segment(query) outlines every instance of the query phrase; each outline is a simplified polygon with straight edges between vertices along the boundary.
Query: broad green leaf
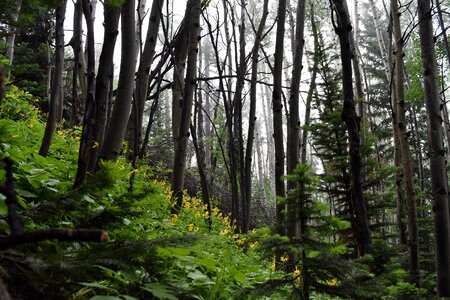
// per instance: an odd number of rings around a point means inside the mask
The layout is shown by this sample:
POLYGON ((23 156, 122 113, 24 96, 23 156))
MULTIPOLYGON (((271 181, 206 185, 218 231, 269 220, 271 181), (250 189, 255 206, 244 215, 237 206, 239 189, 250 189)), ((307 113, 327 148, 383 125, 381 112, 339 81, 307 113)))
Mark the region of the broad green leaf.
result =
POLYGON ((154 282, 156 283, 149 283, 144 286, 143 289, 153 294, 153 296, 159 299, 175 300, 179 299, 174 295, 172 293, 166 285, 158 283, 154 282))
POLYGON ((37 194, 36 196, 35 194, 28 191, 16 188, 16 190, 17 194, 23 197, 30 198, 37 198, 37 194))
POLYGON ((97 296, 95 296, 89 299, 92 300, 122 300, 122 298, 121 297, 113 296, 95 295, 97 296))

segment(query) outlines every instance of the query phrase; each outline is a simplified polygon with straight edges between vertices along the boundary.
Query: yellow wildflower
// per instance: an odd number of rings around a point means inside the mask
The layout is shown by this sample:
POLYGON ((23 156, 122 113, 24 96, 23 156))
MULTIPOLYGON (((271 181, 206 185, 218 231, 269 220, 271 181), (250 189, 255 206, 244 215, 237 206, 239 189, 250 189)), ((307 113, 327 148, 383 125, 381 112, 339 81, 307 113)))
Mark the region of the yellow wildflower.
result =
POLYGON ((209 212, 206 211, 203 215, 204 218, 207 219, 209 218, 209 212))
POLYGON ((174 224, 176 223, 178 219, 178 215, 176 214, 172 214, 170 218, 171 223, 174 224))
POLYGON ((252 229, 251 232, 251 234, 256 234, 256 229, 252 229))
POLYGON ((282 256, 281 255, 281 259, 280 257, 281 262, 287 262, 289 260, 289 256, 286 254, 282 256))
POLYGON ((230 233, 229 229, 223 229, 225 230, 221 230, 220 235, 226 235, 230 233))
POLYGON ((192 224, 189 224, 187 228, 188 230, 188 232, 193 232, 195 228, 195 225, 191 223, 192 224))
POLYGON ((294 279, 296 283, 301 284, 302 277, 301 275, 301 271, 296 265, 295 268, 293 275, 294 279))
POLYGON ((92 147, 92 149, 96 149, 99 148, 99 143, 96 141, 94 141, 94 143, 92 147))
POLYGON ((338 280, 336 278, 332 278, 332 279, 327 280, 327 282, 326 282, 328 286, 336 286, 338 284, 338 280))
POLYGON ((256 241, 252 243, 250 243, 249 248, 252 249, 253 249, 258 246, 258 242, 256 241))
POLYGON ((200 212, 197 211, 195 214, 195 218, 201 218, 201 216, 202 216, 200 212))
POLYGON ((76 141, 80 141, 81 139, 81 137, 80 136, 76 136, 75 139, 76 141))
POLYGON ((191 203, 187 201, 184 202, 184 207, 188 209, 191 208, 191 203))

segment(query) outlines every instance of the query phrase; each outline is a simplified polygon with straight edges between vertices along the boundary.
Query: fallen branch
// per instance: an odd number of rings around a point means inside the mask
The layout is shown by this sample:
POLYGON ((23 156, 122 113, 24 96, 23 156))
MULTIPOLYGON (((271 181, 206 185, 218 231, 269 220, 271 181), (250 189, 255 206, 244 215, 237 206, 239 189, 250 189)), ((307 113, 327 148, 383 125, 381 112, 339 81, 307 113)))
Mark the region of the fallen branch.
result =
POLYGON ((36 243, 41 242, 45 240, 55 240, 67 242, 85 242, 89 241, 94 242, 103 242, 108 240, 109 236, 107 232, 103 230, 99 229, 79 229, 57 228, 50 228, 52 229, 39 230, 39 231, 24 233, 22 235, 0 238, 0 250, 4 250, 21 244, 32 243, 36 243))
POLYGON ((59 228, 53 228, 30 232, 24 232, 22 218, 17 213, 17 206, 18 204, 17 197, 14 186, 13 173, 13 162, 10 158, 5 158, 4 161, 6 165, 6 180, 4 185, 0 185, 0 193, 6 196, 6 203, 8 207, 8 213, 6 219, 9 225, 11 232, 11 236, 0 237, 0 250, 4 250, 19 245, 29 243, 37 243, 46 240, 55 240, 69 242, 103 242, 108 240, 109 236, 106 231, 99 229, 81 229, 59 228))

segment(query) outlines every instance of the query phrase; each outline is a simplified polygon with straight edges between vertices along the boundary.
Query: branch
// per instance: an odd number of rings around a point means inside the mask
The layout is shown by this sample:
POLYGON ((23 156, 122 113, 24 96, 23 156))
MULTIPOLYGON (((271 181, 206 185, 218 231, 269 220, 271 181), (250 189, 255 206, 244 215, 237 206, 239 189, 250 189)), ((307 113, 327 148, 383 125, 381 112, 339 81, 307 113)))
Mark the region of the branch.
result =
POLYGON ((46 229, 33 232, 29 232, 18 236, 14 236, 6 237, 0 240, 0 250, 4 250, 18 245, 29 243, 35 243, 40 242, 46 240, 55 240, 69 242, 81 241, 85 242, 89 241, 96 242, 103 242, 108 240, 109 236, 107 232, 103 230, 99 229, 77 229, 55 228, 46 229))

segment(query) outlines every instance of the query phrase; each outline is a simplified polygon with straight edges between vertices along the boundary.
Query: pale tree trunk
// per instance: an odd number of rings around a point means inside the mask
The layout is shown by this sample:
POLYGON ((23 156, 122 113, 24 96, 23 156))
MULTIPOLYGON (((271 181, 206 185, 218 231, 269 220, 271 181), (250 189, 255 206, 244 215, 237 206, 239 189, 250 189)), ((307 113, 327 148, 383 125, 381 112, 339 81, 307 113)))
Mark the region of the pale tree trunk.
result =
POLYGON ((100 156, 105 159, 115 161, 118 157, 122 149, 122 143, 125 135, 126 127, 129 117, 131 107, 134 77, 136 60, 135 37, 135 0, 128 0, 122 8, 121 15, 121 36, 122 46, 121 61, 117 94, 112 113, 111 120, 106 132, 105 137, 100 156))
POLYGON ((347 5, 345 0, 333 0, 336 17, 333 22, 335 29, 340 41, 343 83, 344 103, 342 114, 342 118, 347 127, 349 143, 349 155, 351 187, 351 197, 355 210, 357 230, 356 235, 357 240, 358 256, 363 256, 370 251, 370 244, 371 240, 368 221, 366 205, 363 193, 361 178, 362 161, 361 157, 360 132, 360 125, 358 117, 355 110, 355 105, 352 82, 352 54, 350 46, 351 34, 351 23, 346 9, 347 5))
POLYGON ((95 80, 95 61, 94 44, 93 21, 89 7, 84 5, 88 5, 88 1, 84 0, 83 7, 88 30, 88 63, 87 67, 88 73, 88 90, 83 121, 83 127, 79 153, 77 173, 75 181, 75 186, 80 185, 84 180, 88 172, 92 173, 97 169, 99 152, 103 144, 105 131, 107 126, 108 113, 110 109, 109 99, 112 93, 112 86, 114 65, 113 63, 114 51, 118 33, 118 27, 120 15, 120 7, 116 7, 106 4, 104 10, 104 35, 103 46, 98 65, 97 77, 95 80))
POLYGON ((391 77, 389 69, 390 69, 388 60, 388 56, 386 46, 383 35, 380 23, 380 18, 377 10, 374 3, 374 0, 369 0, 370 7, 373 15, 373 20, 375 28, 377 39, 378 44, 383 62, 383 64, 386 76, 389 82, 391 77))
MULTIPOLYGON (((7 46, 6 53, 6 57, 9 61, 9 65, 12 66, 14 57, 15 42, 16 32, 15 34, 16 29, 15 28, 11 30, 6 39, 6 48, 7 46)), ((12 25, 15 27, 18 20, 19 15, 21 8, 22 0, 16 0, 15 3, 15 10, 12 14, 11 17, 12 25)), ((8 72, 8 78, 9 76, 10 72, 9 74, 8 72)))
POLYGON ((439 99, 436 66, 436 56, 434 44, 434 34, 431 17, 430 0, 418 0, 419 31, 422 57, 423 74, 426 102, 429 152, 433 201, 434 220, 435 226, 436 255, 437 291, 438 297, 450 297, 450 231, 447 175, 446 170, 445 151, 443 145, 442 120, 440 107, 441 103, 439 99))
POLYGON ((5 90, 5 72, 4 67, 2 63, 0 63, 0 106, 2 105, 3 99, 4 101, 6 91, 5 90))
POLYGON ((39 154, 43 156, 47 156, 51 143, 52 139, 57 123, 58 108, 62 99, 61 94, 62 80, 64 64, 64 22, 67 0, 62 0, 60 4, 56 9, 55 14, 56 14, 55 37, 55 70, 53 73, 53 78, 51 87, 51 91, 48 116, 43 139, 40 147, 39 154))
POLYGON ((183 195, 184 178, 186 166, 186 158, 189 135, 190 120, 194 94, 195 90, 197 70, 197 64, 198 44, 200 33, 200 23, 201 5, 200 0, 189 0, 187 4, 186 13, 186 17, 188 29, 187 33, 188 39, 188 53, 185 82, 181 112, 180 124, 178 134, 179 137, 176 150, 174 156, 174 160, 172 178, 172 183, 171 187, 173 192, 173 197, 176 201, 171 213, 178 213, 182 205, 183 195))
POLYGON ((284 149, 283 135, 282 86, 282 78, 284 49, 284 41, 286 14, 286 0, 281 0, 278 2, 277 19, 277 27, 275 49, 274 76, 274 83, 272 97, 273 123, 273 135, 275 147, 275 192, 277 199, 276 207, 277 223, 277 232, 283 236, 285 233, 285 223, 284 208, 285 210, 284 200, 286 193, 285 183, 283 178, 285 174, 284 169, 285 164, 284 159, 285 154, 284 149))
POLYGON ((263 104, 262 106, 266 133, 267 145, 267 157, 268 175, 270 183, 271 190, 272 200, 276 201, 275 196, 275 149, 273 137, 273 121, 272 116, 269 112, 271 105, 271 99, 269 90, 267 86, 263 86, 265 87, 261 87, 261 93, 263 96, 263 104))
POLYGON ((411 155, 409 148, 407 132, 404 86, 404 80, 405 80, 403 64, 403 41, 400 23, 397 0, 391 0, 391 13, 393 21, 393 29, 395 44, 395 52, 396 58, 395 62, 396 98, 397 125, 398 130, 402 161, 402 166, 404 177, 405 191, 408 215, 408 242, 410 259, 409 264, 410 282, 420 288, 419 246, 418 243, 418 227, 417 223, 416 194, 413 179, 413 171, 411 155))
MULTIPOLYGON (((299 110, 300 88, 301 72, 303 68, 302 59, 303 59, 304 39, 305 11, 305 1, 298 1, 295 37, 295 43, 293 65, 291 84, 290 88, 289 107, 287 143, 287 157, 286 161, 287 169, 287 174, 291 174, 295 171, 296 167, 299 162, 299 154, 300 124, 299 110)), ((291 238, 296 236, 298 203, 296 197, 288 196, 286 201, 287 203, 287 212, 286 227, 287 235, 291 238)), ((298 187, 297 181, 287 181, 287 188, 288 192, 294 192, 298 187)))
POLYGON ((134 149, 135 145, 139 146, 140 142, 144 111, 146 99, 148 95, 149 78, 150 68, 154 58, 158 35, 159 28, 162 14, 162 9, 164 4, 164 0, 154 0, 151 8, 148 28, 144 48, 141 54, 139 66, 136 77, 136 88, 135 97, 127 127, 127 139, 129 146, 129 152, 133 156, 137 155, 138 149, 134 149))
POLYGON ((255 136, 256 114, 257 90, 258 62, 258 55, 268 14, 268 0, 264 0, 262 16, 256 34, 254 44, 252 50, 252 56, 250 94, 250 102, 249 123, 247 137, 247 141, 245 157, 245 167, 244 169, 245 185, 241 188, 246 190, 245 194, 246 198, 242 201, 246 203, 246 209, 244 216, 244 226, 243 231, 247 232, 249 228, 250 210, 252 190, 251 188, 252 184, 252 172, 251 168, 253 151, 253 144, 255 136))

